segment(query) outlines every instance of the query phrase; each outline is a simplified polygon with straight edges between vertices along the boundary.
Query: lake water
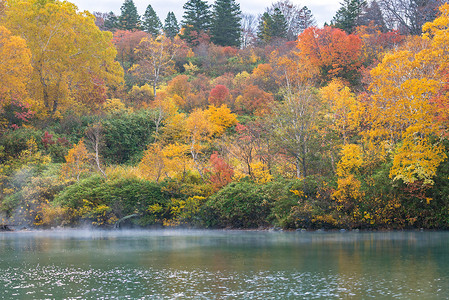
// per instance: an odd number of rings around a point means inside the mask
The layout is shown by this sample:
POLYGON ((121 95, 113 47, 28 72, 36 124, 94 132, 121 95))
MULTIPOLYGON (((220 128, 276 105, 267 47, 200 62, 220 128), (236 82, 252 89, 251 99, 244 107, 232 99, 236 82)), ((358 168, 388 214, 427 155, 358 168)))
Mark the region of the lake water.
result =
POLYGON ((0 233, 0 299, 187 299, 348 299, 384 298, 389 299, 449 299, 449 232, 277 232, 197 231, 161 230, 155 231, 69 231, 54 231, 0 233))

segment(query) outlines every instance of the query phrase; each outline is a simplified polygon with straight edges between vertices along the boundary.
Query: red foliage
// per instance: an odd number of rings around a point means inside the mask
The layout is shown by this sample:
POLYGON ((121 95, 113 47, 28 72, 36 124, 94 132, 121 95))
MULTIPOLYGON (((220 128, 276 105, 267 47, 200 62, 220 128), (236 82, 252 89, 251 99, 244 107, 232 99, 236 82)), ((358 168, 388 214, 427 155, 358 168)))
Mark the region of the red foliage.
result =
POLYGON ((297 47, 300 51, 300 55, 304 55, 311 64, 317 66, 321 71, 321 80, 325 83, 334 77, 338 77, 346 79, 353 83, 357 74, 361 65, 361 39, 355 35, 346 33, 340 29, 327 26, 322 29, 314 27, 307 28, 304 32, 299 35, 297 47))
POLYGON ((228 102, 230 94, 229 90, 223 85, 218 85, 212 89, 209 96, 209 103, 218 107, 222 105, 223 104, 228 104, 228 102))
POLYGON ((129 62, 127 66, 130 67, 136 59, 136 54, 135 56, 134 50, 139 44, 143 37, 146 37, 148 34, 142 31, 118 30, 114 32, 113 38, 113 42, 117 49, 117 59, 124 67, 125 62, 129 62))
POLYGON ((252 85, 247 85, 244 90, 242 97, 238 98, 240 100, 236 103, 236 107, 239 112, 246 114, 255 113, 259 115, 269 111, 272 103, 274 102, 274 98, 271 94, 267 93, 256 86, 252 85))
POLYGON ((55 141, 53 139, 53 135, 48 133, 48 131, 45 131, 44 135, 45 136, 41 139, 44 146, 45 147, 47 148, 49 145, 55 144, 55 141))
POLYGON ((234 174, 234 171, 231 166, 227 163, 219 156, 217 152, 215 152, 210 156, 210 161, 212 169, 209 173, 209 178, 215 190, 218 190, 223 187, 232 182, 232 178, 234 174))
POLYGON ((233 57, 237 55, 238 51, 238 49, 234 47, 228 46, 224 47, 223 48, 223 54, 227 57, 233 57))

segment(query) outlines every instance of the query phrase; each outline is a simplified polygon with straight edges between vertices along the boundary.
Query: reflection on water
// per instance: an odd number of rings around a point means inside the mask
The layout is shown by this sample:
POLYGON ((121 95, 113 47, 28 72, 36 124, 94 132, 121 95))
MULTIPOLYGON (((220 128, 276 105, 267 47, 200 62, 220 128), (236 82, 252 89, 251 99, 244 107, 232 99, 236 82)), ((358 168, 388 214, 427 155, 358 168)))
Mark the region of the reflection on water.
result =
POLYGON ((145 298, 168 299, 178 298, 221 299, 287 299, 344 298, 363 299, 373 297, 407 299, 441 299, 449 296, 449 232, 327 233, 204 231, 183 231, 161 230, 157 231, 123 231, 113 232, 91 231, 60 231, 0 233, 0 292, 0 298, 32 299, 53 298, 85 299, 100 298, 145 298))

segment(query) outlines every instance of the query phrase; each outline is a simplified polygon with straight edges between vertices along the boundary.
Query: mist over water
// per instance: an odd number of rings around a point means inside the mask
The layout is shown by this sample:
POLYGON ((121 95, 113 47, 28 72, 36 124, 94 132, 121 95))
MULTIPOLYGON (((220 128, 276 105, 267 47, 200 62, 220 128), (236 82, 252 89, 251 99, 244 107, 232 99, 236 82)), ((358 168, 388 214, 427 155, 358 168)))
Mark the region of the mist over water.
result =
POLYGON ((182 230, 96 231, 86 230, 43 231, 0 233, 0 299, 38 299, 47 298, 86 299, 141 298, 164 299, 185 298, 208 299, 295 299, 364 298, 375 297, 405 299, 443 299, 449 295, 449 232, 309 232, 303 233, 293 232, 182 230))

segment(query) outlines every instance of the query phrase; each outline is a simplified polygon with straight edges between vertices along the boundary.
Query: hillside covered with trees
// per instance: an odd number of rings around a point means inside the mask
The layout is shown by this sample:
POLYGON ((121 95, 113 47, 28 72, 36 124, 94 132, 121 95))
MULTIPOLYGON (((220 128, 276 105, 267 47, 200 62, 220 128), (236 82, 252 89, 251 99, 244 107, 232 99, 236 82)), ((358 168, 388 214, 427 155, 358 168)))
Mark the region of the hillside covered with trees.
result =
POLYGON ((120 220, 132 226, 192 226, 208 228, 255 228, 277 226, 285 228, 364 228, 385 229, 449 227, 449 128, 449 5, 436 0, 417 1, 393 0, 344 0, 333 19, 322 28, 318 27, 311 11, 285 0, 274 3, 259 16, 244 14, 235 0, 216 0, 213 6, 202 0, 188 0, 181 21, 171 11, 162 22, 150 4, 140 17, 132 0, 124 0, 120 14, 80 11, 73 3, 54 0, 0 0, 0 223, 40 227, 88 225, 110 227, 120 220))

